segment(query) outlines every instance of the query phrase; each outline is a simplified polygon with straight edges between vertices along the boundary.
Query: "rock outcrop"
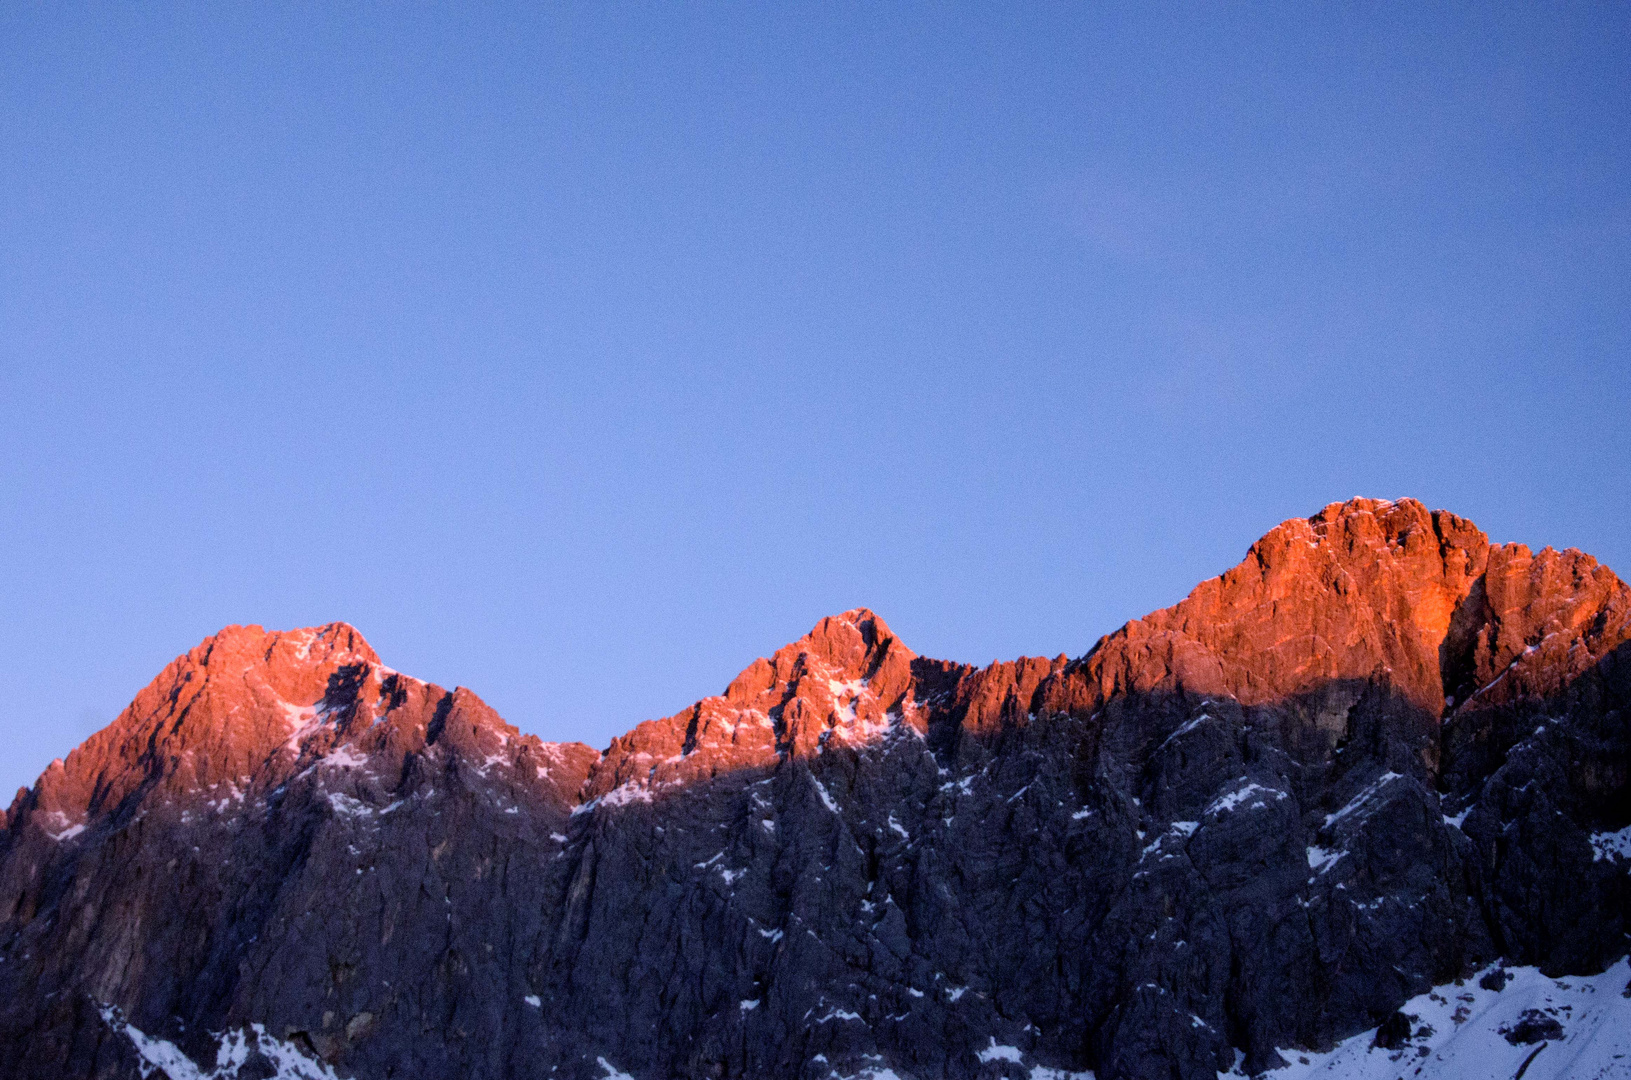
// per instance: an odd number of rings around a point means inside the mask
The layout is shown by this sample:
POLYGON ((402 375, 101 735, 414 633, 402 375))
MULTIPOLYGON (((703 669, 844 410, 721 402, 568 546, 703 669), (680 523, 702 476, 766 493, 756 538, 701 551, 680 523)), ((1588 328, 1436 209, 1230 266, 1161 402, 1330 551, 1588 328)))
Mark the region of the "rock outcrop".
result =
POLYGON ((617 737, 605 752, 520 735, 467 689, 448 691, 389 670, 348 625, 282 633, 233 626, 176 660, 108 727, 54 765, 0 817, 0 1058, 37 1077, 270 1077, 991 1077, 1208 1077, 1237 1065, 1253 1073, 1391 1021, 1405 1001, 1502 958, 1554 974, 1599 972, 1625 953, 1631 883, 1631 592, 1586 554, 1491 544, 1469 521, 1413 503, 1354 500, 1281 525, 1179 604, 1123 626, 1079 658, 1029 658, 977 668, 917 656, 868 610, 838 614, 737 677, 722 694, 617 737))

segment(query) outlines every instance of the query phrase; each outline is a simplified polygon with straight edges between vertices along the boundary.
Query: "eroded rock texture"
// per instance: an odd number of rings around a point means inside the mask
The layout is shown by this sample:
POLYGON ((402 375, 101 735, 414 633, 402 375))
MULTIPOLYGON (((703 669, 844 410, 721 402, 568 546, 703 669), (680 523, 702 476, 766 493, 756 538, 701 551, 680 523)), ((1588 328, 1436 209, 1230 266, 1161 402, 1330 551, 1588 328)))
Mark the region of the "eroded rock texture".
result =
POLYGON ((1102 1078, 1210 1077, 1242 1055, 1249 1071, 1279 1064, 1278 1048, 1317 1047, 1384 1022, 1408 998, 1500 956, 1555 972, 1596 972, 1625 952, 1631 878, 1624 856, 1590 840, 1631 825, 1631 603, 1626 586, 1587 555, 1493 544, 1468 521, 1415 504, 1355 500, 1273 529, 1240 564, 1173 607, 1124 626, 1077 660, 1029 658, 979 669, 915 656, 871 611, 847 611, 742 673, 721 695, 636 728, 601 752, 518 734, 468 690, 447 691, 387 669, 350 626, 278 633, 234 626, 177 660, 111 725, 46 772, 0 821, 0 1058, 21 1077, 137 1077, 163 1039, 209 1076, 264 1077, 298 1058, 317 1076, 518 1078, 1041 1077, 1092 1069, 1102 1078))

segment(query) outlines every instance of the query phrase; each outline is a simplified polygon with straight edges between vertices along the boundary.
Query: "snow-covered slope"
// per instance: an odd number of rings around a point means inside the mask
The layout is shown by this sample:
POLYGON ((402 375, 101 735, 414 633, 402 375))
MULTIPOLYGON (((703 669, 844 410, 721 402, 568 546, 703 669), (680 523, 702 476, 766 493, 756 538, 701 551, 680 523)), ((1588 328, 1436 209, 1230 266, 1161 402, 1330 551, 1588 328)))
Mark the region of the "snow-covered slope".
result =
POLYGON ((1631 1076, 1631 966, 1623 959, 1598 976, 1550 979, 1534 967, 1489 968, 1477 977, 1441 987, 1410 1000, 1399 1012, 1409 1020, 1409 1036, 1380 1046, 1376 1029, 1351 1037, 1326 1054, 1282 1050, 1291 1067, 1271 1073, 1275 1080, 1390 1080, 1419 1077, 1435 1080, 1504 1080, 1522 1075, 1522 1080, 1604 1080, 1631 1076))
POLYGON ((158 1076, 174 1080, 234 1080, 251 1075, 266 1080, 339 1080, 334 1071, 321 1061, 315 1060, 294 1045, 271 1036, 260 1023, 218 1035, 214 1067, 202 1068, 170 1041, 148 1035, 127 1022, 117 1008, 104 1005, 99 1012, 113 1031, 126 1037, 139 1057, 138 1068, 144 1080, 158 1076))

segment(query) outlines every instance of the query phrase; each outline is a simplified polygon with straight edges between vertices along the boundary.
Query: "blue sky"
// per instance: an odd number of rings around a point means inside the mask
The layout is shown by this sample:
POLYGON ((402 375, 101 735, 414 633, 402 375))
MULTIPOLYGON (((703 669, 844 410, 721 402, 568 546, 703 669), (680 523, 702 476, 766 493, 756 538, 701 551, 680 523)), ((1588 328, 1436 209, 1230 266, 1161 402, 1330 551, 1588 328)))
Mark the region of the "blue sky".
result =
POLYGON ((1414 496, 1473 518, 1497 539, 1579 547, 1626 571, 1631 480, 1631 14, 1622 4, 1483 11, 1474 6, 986 5, 153 5, 0 8, 0 739, 0 786, 21 785, 116 713, 170 659, 228 622, 289 627, 350 620, 397 669, 477 691, 523 730, 600 745, 640 720, 678 710, 833 611, 872 606, 919 652, 968 661, 1082 651, 1126 619, 1175 601, 1279 521, 1352 495, 1414 496))

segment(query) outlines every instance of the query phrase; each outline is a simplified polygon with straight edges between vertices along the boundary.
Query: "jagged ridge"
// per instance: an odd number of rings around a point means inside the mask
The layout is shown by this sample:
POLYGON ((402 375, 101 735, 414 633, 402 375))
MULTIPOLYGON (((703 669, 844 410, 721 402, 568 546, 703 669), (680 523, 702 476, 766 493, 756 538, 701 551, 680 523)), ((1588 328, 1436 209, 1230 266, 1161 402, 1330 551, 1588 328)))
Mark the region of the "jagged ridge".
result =
POLYGON ((1585 838, 1627 824, 1624 700, 1631 607, 1624 584, 1585 554, 1491 544, 1469 521, 1410 502, 1351 501, 1271 530, 1239 565, 1172 607, 1126 625, 1076 660, 1027 658, 980 669, 916 656, 869 610, 846 612, 744 671, 722 694, 622 735, 604 752, 520 735, 468 690, 447 691, 394 672, 345 624, 281 634, 234 626, 172 663, 117 719, 17 797, 0 840, 0 975, 52 987, 56 1006, 21 999, 0 1014, 0 1044, 63 1074, 121 1076, 135 1065, 93 1016, 116 1004, 142 1031, 223 1030, 257 1022, 357 1074, 602 1075, 597 1058, 643 1075, 977 1074, 1024 1064, 979 1052, 989 1038, 1040 1069, 1096 1067, 1103 1076, 1208 1075, 1244 1049, 1248 1068, 1273 1065, 1277 1046, 1326 1046, 1435 982, 1499 954, 1564 970, 1599 968, 1624 948, 1625 873, 1585 838), (326 919, 339 895, 370 888, 363 915, 326 919), (153 883, 159 867, 192 867, 176 890, 153 883), (434 1015, 452 1034, 404 1036, 434 1015), (187 920, 213 928, 198 943, 187 920))

